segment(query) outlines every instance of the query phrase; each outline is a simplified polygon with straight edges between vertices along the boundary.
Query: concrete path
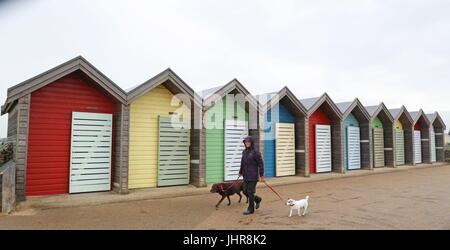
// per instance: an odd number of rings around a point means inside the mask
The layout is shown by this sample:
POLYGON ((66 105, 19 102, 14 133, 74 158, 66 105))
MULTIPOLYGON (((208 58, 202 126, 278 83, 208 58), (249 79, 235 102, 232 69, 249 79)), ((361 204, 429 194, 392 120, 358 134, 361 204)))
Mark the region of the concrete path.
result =
MULTIPOLYGON (((158 188, 152 188, 132 190, 127 194, 119 194, 112 192, 104 192, 77 194, 69 194, 34 197, 29 197, 26 201, 19 204, 17 210, 22 211, 31 208, 37 208, 44 209, 49 208, 70 207, 96 205, 112 203, 136 201, 155 199, 182 197, 197 195, 201 195, 209 193, 210 187, 198 188, 191 185, 187 186, 181 186, 158 188)), ((349 171, 345 174, 333 173, 328 173, 316 174, 309 177, 292 176, 277 178, 268 178, 267 182, 274 187, 282 185, 305 183, 328 180, 342 178, 349 178, 359 176, 401 171, 420 168, 424 168, 447 165, 443 163, 437 163, 433 164, 422 164, 414 166, 400 166, 396 168, 376 168, 372 170, 357 170, 349 171)), ((258 183, 258 188, 265 188, 264 183, 258 183)))
POLYGON ((13 215, 0 215, 0 229, 117 229, 121 228, 130 229, 140 228, 153 229, 302 229, 392 229, 403 228, 408 229, 425 228, 450 229, 450 166, 441 164, 433 166, 426 165, 376 169, 372 171, 365 170, 353 171, 346 174, 317 174, 310 178, 294 177, 272 179, 268 182, 285 198, 289 197, 299 199, 308 194, 311 198, 310 211, 306 217, 287 218, 289 210, 268 188, 258 187, 258 194, 264 198, 262 208, 251 216, 241 216, 246 204, 237 204, 237 197, 232 197, 232 205, 228 208, 225 201, 217 211, 214 206, 219 197, 215 194, 210 194, 208 188, 183 187, 137 190, 125 195, 104 193, 34 197, 21 204, 13 215))

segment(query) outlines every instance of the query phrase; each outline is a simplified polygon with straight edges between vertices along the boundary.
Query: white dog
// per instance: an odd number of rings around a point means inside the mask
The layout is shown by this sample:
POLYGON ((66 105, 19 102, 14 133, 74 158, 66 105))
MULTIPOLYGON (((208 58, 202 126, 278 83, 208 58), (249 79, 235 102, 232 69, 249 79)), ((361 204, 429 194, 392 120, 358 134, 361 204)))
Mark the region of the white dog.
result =
POLYGON ((292 215, 293 210, 297 210, 298 214, 298 216, 301 216, 300 211, 303 207, 303 211, 302 215, 304 216, 306 213, 308 206, 309 195, 304 198, 306 199, 302 199, 297 201, 292 199, 288 199, 287 203, 285 204, 291 207, 289 217, 293 216, 292 215))

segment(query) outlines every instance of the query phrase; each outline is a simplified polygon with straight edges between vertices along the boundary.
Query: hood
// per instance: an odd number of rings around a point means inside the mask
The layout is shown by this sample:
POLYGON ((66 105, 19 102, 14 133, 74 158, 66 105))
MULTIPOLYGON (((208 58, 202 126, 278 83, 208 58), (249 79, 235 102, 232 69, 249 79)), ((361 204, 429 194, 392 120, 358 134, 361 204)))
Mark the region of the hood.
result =
POLYGON ((253 137, 252 136, 248 136, 244 138, 243 143, 248 140, 251 141, 251 148, 254 149, 255 147, 255 141, 253 137))

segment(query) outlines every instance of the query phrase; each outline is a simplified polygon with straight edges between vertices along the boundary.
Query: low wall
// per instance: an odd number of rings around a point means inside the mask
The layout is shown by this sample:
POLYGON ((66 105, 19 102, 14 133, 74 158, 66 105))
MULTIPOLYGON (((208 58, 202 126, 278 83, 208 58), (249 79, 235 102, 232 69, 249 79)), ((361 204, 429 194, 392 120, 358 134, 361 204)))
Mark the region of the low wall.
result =
POLYGON ((15 186, 15 179, 16 165, 14 161, 11 160, 6 163, 0 167, 0 211, 3 213, 8 213, 14 211, 16 203, 15 186))

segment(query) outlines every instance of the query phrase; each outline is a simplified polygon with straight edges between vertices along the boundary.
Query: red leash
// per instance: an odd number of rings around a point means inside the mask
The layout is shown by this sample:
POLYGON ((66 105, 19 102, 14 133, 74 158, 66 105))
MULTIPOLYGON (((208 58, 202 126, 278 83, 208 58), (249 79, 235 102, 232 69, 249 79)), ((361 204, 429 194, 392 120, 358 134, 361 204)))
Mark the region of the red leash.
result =
POLYGON ((280 200, 284 203, 284 199, 280 196, 278 192, 276 192, 264 179, 263 183, 273 192, 278 196, 280 200))

